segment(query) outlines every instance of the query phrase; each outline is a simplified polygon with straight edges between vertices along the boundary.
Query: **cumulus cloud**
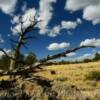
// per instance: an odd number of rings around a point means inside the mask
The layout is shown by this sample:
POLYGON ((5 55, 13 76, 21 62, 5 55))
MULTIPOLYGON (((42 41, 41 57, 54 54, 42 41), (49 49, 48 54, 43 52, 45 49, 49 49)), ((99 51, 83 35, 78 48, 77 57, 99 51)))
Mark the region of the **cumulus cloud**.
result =
POLYGON ((62 49, 67 48, 70 46, 70 43, 63 42, 61 43, 52 43, 46 48, 49 50, 58 50, 62 49))
MULTIPOLYGON (((31 8, 27 10, 26 11, 26 7, 23 7, 23 8, 25 12, 25 13, 26 14, 22 15, 23 19, 25 22, 23 26, 23 28, 27 28, 31 23, 32 22, 28 19, 32 18, 30 19, 34 19, 35 14, 38 21, 39 20, 43 20, 37 24, 36 27, 38 27, 40 30, 39 34, 40 32, 40 34, 44 34, 49 31, 50 32, 50 30, 48 28, 48 24, 51 19, 53 14, 53 10, 52 3, 55 3, 57 1, 55 0, 40 0, 39 4, 39 8, 37 11, 35 8, 31 8)), ((13 28, 10 29, 14 32, 12 33, 18 33, 16 31, 17 29, 19 33, 20 31, 20 25, 18 24, 13 28)), ((18 23, 19 21, 18 22, 20 15, 17 16, 14 16, 14 17, 11 22, 12 22, 12 24, 18 23)), ((58 30, 58 29, 56 26, 53 30, 57 32, 58 30)), ((50 36, 51 36, 52 33, 50 33, 50 36)), ((26 4, 23 5, 26 6, 26 4)))
POLYGON ((65 9, 68 10, 72 11, 83 10, 83 18, 89 21, 92 21, 93 25, 94 24, 100 23, 100 15, 99 10, 96 9, 100 9, 100 0, 66 0, 65 9))
POLYGON ((74 29, 79 25, 77 24, 81 24, 82 23, 81 19, 77 18, 77 20, 75 21, 62 21, 61 23, 62 29, 68 29, 66 30, 70 29, 74 29))
MULTIPOLYGON (((94 0, 66 0, 65 9, 67 10, 76 11, 84 8, 92 3, 96 3, 95 2, 94 0)), ((98 0, 96 0, 96 1, 97 1, 98 0)))
POLYGON ((32 8, 25 11, 25 14, 22 16, 22 20, 25 23, 23 24, 23 28, 27 28, 31 24, 31 21, 34 21, 34 16, 36 15, 36 9, 35 8, 32 8), (30 21, 30 20, 32 20, 30 21))
POLYGON ((85 8, 83 12, 83 18, 89 21, 93 21, 92 22, 94 25, 100 23, 100 14, 99 10, 96 9, 100 9, 100 4, 98 5, 91 5, 85 8))
POLYGON ((76 22, 67 21, 63 21, 61 22, 62 28, 67 29, 75 29, 77 25, 76 22))
POLYGON ((11 27, 11 30, 13 35, 18 35, 16 34, 21 32, 21 26, 22 25, 18 24, 14 27, 11 27))
POLYGON ((71 57, 71 56, 75 56, 77 54, 74 52, 70 52, 72 53, 66 54, 66 56, 71 57))
POLYGON ((46 30, 44 29, 48 27, 47 26, 52 17, 53 13, 53 10, 52 3, 55 3, 57 1, 55 0, 40 0, 39 5, 40 5, 39 12, 40 19, 43 21, 39 23, 38 26, 41 30, 40 31, 41 34, 45 33, 46 30))
POLYGON ((75 29, 78 25, 82 23, 81 19, 79 18, 78 17, 76 21, 63 21, 58 25, 53 26, 52 28, 48 28, 48 24, 51 19, 52 19, 53 11, 52 3, 56 3, 56 0, 40 0, 39 4, 39 8, 38 10, 34 8, 31 8, 26 10, 26 4, 25 2, 23 8, 24 10, 22 11, 26 12, 22 15, 18 15, 17 16, 15 15, 11 21, 11 23, 15 25, 15 27, 11 27, 11 29, 14 35, 16 35, 16 33, 21 32, 21 26, 19 23, 19 20, 20 16, 22 16, 22 20, 24 21, 23 27, 22 28, 25 29, 31 24, 30 18, 32 20, 33 20, 35 15, 36 15, 37 20, 42 20, 42 21, 38 23, 35 27, 38 27, 40 29, 39 33, 42 34, 46 34, 51 37, 54 37, 58 35, 62 29, 67 29, 67 30, 71 29, 75 29))
POLYGON ((100 39, 96 39, 95 38, 91 39, 87 39, 81 42, 80 45, 81 46, 95 46, 99 47, 100 45, 100 39))
POLYGON ((19 23, 20 17, 20 16, 22 17, 23 24, 22 27, 23 31, 29 26, 33 23, 31 22, 34 21, 34 17, 36 14, 36 9, 32 8, 31 8, 27 10, 26 10, 24 14, 22 15, 23 16, 19 15, 17 16, 15 15, 11 21, 13 25, 14 24, 16 25, 13 27, 11 27, 11 29, 14 35, 15 34, 19 32, 20 34, 21 30, 21 24, 19 23))
POLYGON ((20 15, 16 15, 18 16, 14 15, 12 20, 11 21, 12 25, 13 24, 19 23, 19 19, 20 15))
MULTIPOLYGON (((78 17, 76 21, 63 21, 62 20, 61 25, 57 25, 52 28, 53 29, 48 29, 47 31, 49 36, 54 37, 60 34, 60 31, 63 29, 70 30, 71 29, 75 29, 78 25, 82 23, 81 19, 79 18, 78 17)), ((69 33, 71 31, 68 31, 68 35, 69 33)))
POLYGON ((7 14, 11 15, 15 10, 16 4, 17 4, 17 0, 0 0, 0 10, 2 10, 2 13, 3 11, 6 15, 7 14))
POLYGON ((58 35, 59 33, 60 35, 61 26, 59 25, 55 26, 54 25, 53 29, 48 32, 48 35, 52 37, 54 37, 58 35))

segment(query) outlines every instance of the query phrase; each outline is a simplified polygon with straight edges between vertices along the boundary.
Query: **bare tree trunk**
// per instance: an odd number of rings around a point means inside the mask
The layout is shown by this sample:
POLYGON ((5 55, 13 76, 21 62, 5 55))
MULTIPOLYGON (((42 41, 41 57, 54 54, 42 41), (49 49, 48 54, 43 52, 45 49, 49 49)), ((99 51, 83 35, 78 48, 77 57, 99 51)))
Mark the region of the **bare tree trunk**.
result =
POLYGON ((20 62, 19 59, 20 54, 20 50, 21 46, 22 46, 26 47, 25 46, 24 40, 25 42, 26 40, 34 38, 35 37, 31 37, 30 35, 30 37, 25 34, 33 30, 34 29, 36 28, 34 27, 37 23, 41 21, 40 19, 39 21, 35 18, 36 16, 35 14, 34 19, 35 20, 31 20, 31 16, 30 15, 29 22, 30 20, 30 25, 24 29, 23 27, 24 21, 22 20, 22 16, 20 16, 19 21, 20 26, 21 28, 20 33, 16 28, 16 30, 18 33, 18 40, 17 41, 12 39, 11 41, 16 44, 15 48, 14 49, 13 55, 11 56, 9 56, 6 52, 6 51, 1 48, 0 47, 0 51, 2 51, 10 60, 10 61, 9 71, 13 71, 17 66, 17 63, 20 62))
POLYGON ((11 59, 10 64, 9 70, 13 70, 13 69, 15 65, 15 60, 11 59))
MULTIPOLYGON (((19 38, 19 40, 17 44, 16 45, 15 50, 12 56, 14 59, 11 59, 10 63, 10 67, 9 68, 11 71, 15 69, 16 67, 17 60, 19 59, 20 50, 22 42, 23 36, 24 35, 20 35, 19 38)), ((12 75, 11 74, 9 78, 12 79, 14 79, 16 77, 12 75)))
POLYGON ((12 70, 16 68, 16 63, 19 58, 20 54, 20 49, 22 44, 23 36, 24 38, 24 33, 22 33, 19 37, 19 39, 16 45, 14 55, 13 53, 13 58, 15 59, 11 59, 10 66, 10 70, 12 70))
POLYGON ((11 59, 10 64, 10 68, 8 69, 13 70, 15 67, 16 69, 16 62, 18 58, 19 54, 20 47, 19 42, 16 47, 15 52, 13 54, 13 58, 15 59, 11 59))

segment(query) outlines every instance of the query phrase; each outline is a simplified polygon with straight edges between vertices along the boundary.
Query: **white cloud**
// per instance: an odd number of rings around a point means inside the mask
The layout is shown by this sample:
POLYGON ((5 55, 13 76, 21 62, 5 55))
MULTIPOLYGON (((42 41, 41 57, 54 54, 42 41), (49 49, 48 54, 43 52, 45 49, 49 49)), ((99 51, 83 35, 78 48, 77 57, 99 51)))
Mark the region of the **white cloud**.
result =
POLYGON ((74 11, 79 10, 84 8, 90 4, 91 4, 91 1, 93 2, 94 0, 66 0, 65 9, 68 10, 74 11))
POLYGON ((61 26, 59 25, 55 26, 54 26, 52 30, 51 29, 49 33, 48 31, 48 35, 52 37, 54 37, 58 35, 59 33, 60 35, 61 26))
POLYGON ((12 18, 11 22, 13 24, 19 23, 19 19, 20 15, 15 16, 17 15, 13 16, 13 20, 12 18))
POLYGON ((24 23, 23 25, 23 29, 26 29, 30 24, 31 26, 31 19, 33 21, 35 15, 37 20, 43 20, 37 24, 36 27, 38 27, 40 30, 39 34, 40 33, 41 34, 45 34, 46 32, 49 33, 51 33, 47 35, 52 36, 54 36, 58 31, 59 33, 59 28, 61 27, 57 26, 54 27, 52 33, 48 28, 48 24, 52 17, 52 13, 53 9, 51 4, 57 1, 55 0, 47 0, 49 1, 45 0, 40 0, 40 7, 38 12, 37 14, 37 10, 34 8, 27 9, 24 14, 24 15, 16 15, 18 16, 15 15, 12 20, 11 19, 12 24, 16 24, 15 27, 12 28, 11 26, 11 29, 14 35, 15 34, 18 32, 16 31, 20 32, 21 31, 21 27, 19 23, 19 20, 20 16, 22 16, 22 19, 24 23), (54 35, 53 33, 54 31, 54 35))
POLYGON ((36 13, 36 9, 35 8, 31 8, 31 9, 26 10, 24 15, 22 17, 23 23, 24 21, 23 28, 25 29, 33 23, 30 22, 35 20, 34 19, 34 17, 36 13), (30 21, 30 20, 31 20, 32 21, 30 21))
POLYGON ((77 25, 76 22, 68 21, 63 21, 61 22, 62 28, 67 29, 75 29, 77 25))
MULTIPOLYGON (((22 7, 22 11, 26 13, 23 15, 22 14, 23 18, 23 19, 25 22, 23 26, 23 28, 24 28, 28 27, 31 23, 29 19, 32 18, 30 19, 34 19, 34 15, 36 15, 37 20, 43 20, 37 24, 36 27, 38 27, 40 30, 39 34, 40 32, 40 34, 44 34, 49 31, 50 31, 48 28, 48 24, 52 17, 53 13, 53 9, 52 4, 57 2, 55 1, 57 0, 40 0, 39 4, 39 8, 37 11, 35 8, 31 8, 27 10, 26 9, 27 5, 25 2, 24 5, 22 7)), ((17 22, 17 25, 13 28, 12 27, 11 29, 14 33, 18 33, 16 31, 16 29, 14 29, 15 28, 19 28, 17 30, 20 31, 20 25, 18 24, 19 20, 18 22, 20 15, 17 16, 14 16, 13 20, 12 21, 11 20, 12 24, 16 24, 17 22)))
POLYGON ((70 57, 72 56, 75 56, 77 54, 75 52, 71 52, 71 53, 65 55, 70 57))
MULTIPOLYGON (((53 10, 52 3, 54 3, 57 1, 55 0, 40 0, 39 5, 39 7, 40 5, 39 10, 34 9, 36 8, 31 8, 27 10, 25 9, 24 9, 25 11, 24 15, 22 15, 22 19, 24 22, 23 26, 22 28, 25 29, 31 24, 30 18, 32 20, 33 20, 35 15, 36 15, 37 20, 42 20, 42 21, 38 23, 35 27, 38 27, 40 29, 39 33, 42 34, 46 34, 51 37, 54 37, 58 35, 59 33, 60 35, 60 30, 64 29, 64 28, 68 30, 71 29, 75 29, 78 25, 82 23, 81 19, 77 18, 77 20, 75 21, 63 21, 59 24, 61 25, 57 25, 55 26, 51 29, 48 28, 48 24, 51 19, 53 14, 53 10)), ((11 21, 13 25, 14 23, 15 25, 15 27, 11 27, 11 29, 14 35, 19 32, 21 32, 21 28, 20 24, 19 23, 19 19, 21 15, 17 15, 17 16, 15 15, 11 21)), ((26 3, 23 5, 26 6, 26 3)), ((25 8, 27 7, 23 7, 25 8)))
MULTIPOLYGON (((29 26, 34 23, 32 23, 32 22, 36 13, 36 9, 32 8, 31 8, 27 10, 26 10, 24 14, 22 16, 23 25, 22 26, 23 31, 29 26)), ((16 24, 15 27, 11 27, 11 29, 14 35, 15 34, 18 32, 20 33, 21 31, 21 26, 19 22, 20 18, 20 15, 16 16, 14 16, 12 20, 11 19, 12 24, 16 24)))
POLYGON ((78 19, 75 21, 62 21, 61 23, 62 29, 68 29, 66 30, 71 29, 75 29, 78 25, 79 24, 83 23, 82 22, 80 18, 76 18, 78 19))
POLYGON ((94 24, 100 23, 100 14, 98 9, 100 9, 100 0, 66 0, 65 9, 68 10, 72 11, 83 10, 83 18, 89 21, 92 21, 93 25, 94 24))
POLYGON ((89 21, 93 21, 92 22, 94 25, 100 23, 100 11, 96 9, 100 9, 100 4, 98 5, 92 5, 85 8, 83 12, 83 18, 89 21))
POLYGON ((95 38, 91 39, 87 39, 81 42, 80 45, 81 46, 95 46, 99 47, 100 45, 100 39, 96 39, 95 38))
POLYGON ((0 10, 1 10, 6 14, 12 15, 11 14, 15 11, 16 3, 17 5, 17 0, 0 0, 0 10))
POLYGON ((61 43, 52 43, 46 48, 49 50, 58 50, 62 49, 67 48, 70 46, 70 43, 63 42, 61 43))
POLYGON ((39 5, 40 5, 39 12, 40 19, 43 21, 39 23, 38 26, 41 30, 40 29, 40 34, 44 34, 42 32, 46 33, 45 32, 45 28, 47 28, 47 26, 52 17, 53 13, 53 10, 52 3, 55 3, 57 1, 55 0, 40 0, 39 5))
POLYGON ((0 35, 0 43, 4 43, 4 38, 3 40, 1 33, 0 35))
MULTIPOLYGON (((59 34, 61 33, 59 32, 63 29, 67 29, 67 30, 71 29, 75 29, 78 25, 82 23, 82 22, 80 18, 76 18, 78 19, 75 21, 63 21, 62 20, 61 25, 57 25, 55 26, 51 29, 46 30, 46 31, 50 37, 54 37, 58 35, 59 34)), ((72 32, 68 31, 68 34, 72 32)))
POLYGON ((82 9, 90 5, 96 5, 100 3, 100 1, 98 0, 66 0, 65 8, 66 10, 70 10, 74 11, 82 9))
POLYGON ((18 24, 14 27, 11 27, 11 30, 13 35, 18 35, 16 34, 21 32, 21 28, 20 24, 18 24))

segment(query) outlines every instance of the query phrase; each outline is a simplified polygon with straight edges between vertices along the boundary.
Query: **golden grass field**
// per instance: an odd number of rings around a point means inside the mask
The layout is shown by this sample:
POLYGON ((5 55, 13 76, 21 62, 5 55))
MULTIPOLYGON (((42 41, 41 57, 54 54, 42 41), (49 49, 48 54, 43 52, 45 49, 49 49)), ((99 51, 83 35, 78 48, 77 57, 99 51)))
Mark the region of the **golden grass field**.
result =
MULTIPOLYGON (((42 71, 34 74, 37 76, 41 76, 50 80, 53 80, 54 84, 58 85, 60 81, 60 83, 62 86, 63 88, 63 84, 68 85, 73 85, 77 87, 81 92, 84 96, 91 98, 93 99, 84 99, 87 100, 100 100, 99 97, 100 99, 100 81, 98 80, 99 81, 94 80, 90 80, 86 79, 86 76, 90 73, 88 72, 96 71, 100 71, 100 62, 89 62, 91 63, 86 63, 74 64, 58 65, 47 66, 43 67, 45 69, 42 71), (55 74, 51 74, 51 71, 55 71, 55 74), (96 99, 97 98, 99 99, 96 99)), ((0 80, 2 80, 2 79, 6 80, 10 77, 6 76, 4 77, 0 77, 0 80)), ((60 100, 64 100, 66 99, 62 99, 60 100)))
POLYGON ((89 63, 74 64, 62 65, 56 65, 48 66, 44 68, 46 70, 41 72, 40 72, 35 75, 37 75, 42 76, 51 80, 60 80, 64 83, 67 84, 71 84, 77 86, 82 92, 84 94, 90 97, 94 97, 96 94, 100 93, 100 81, 91 80, 87 80, 86 77, 87 74, 88 76, 89 72, 94 71, 100 71, 100 62, 91 62, 89 63), (56 72, 56 74, 51 74, 50 71, 52 71, 52 70, 56 72))

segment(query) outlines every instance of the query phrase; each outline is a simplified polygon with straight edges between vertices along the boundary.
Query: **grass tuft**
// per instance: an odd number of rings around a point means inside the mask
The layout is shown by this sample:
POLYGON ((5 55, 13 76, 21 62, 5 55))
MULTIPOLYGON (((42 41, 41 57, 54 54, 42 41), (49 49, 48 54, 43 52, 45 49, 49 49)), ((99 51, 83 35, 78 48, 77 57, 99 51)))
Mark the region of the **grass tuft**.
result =
POLYGON ((89 73, 86 77, 86 79, 91 80, 93 80, 100 81, 100 71, 93 71, 89 72, 89 73))

